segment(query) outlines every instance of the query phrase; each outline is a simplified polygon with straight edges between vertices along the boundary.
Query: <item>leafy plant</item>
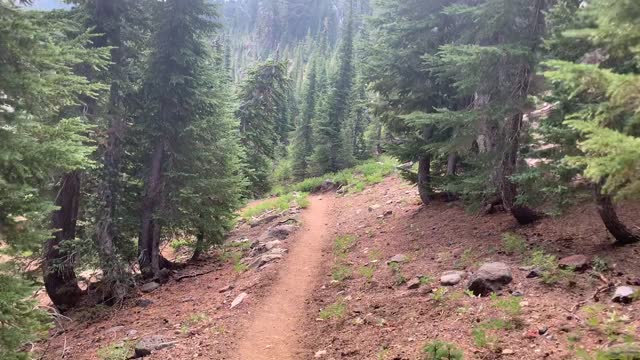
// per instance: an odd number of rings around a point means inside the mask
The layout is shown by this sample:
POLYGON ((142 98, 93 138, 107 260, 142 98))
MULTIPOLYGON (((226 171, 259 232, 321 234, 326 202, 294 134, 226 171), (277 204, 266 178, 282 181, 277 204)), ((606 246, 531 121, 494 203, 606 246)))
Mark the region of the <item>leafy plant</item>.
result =
POLYGON ((455 345, 450 343, 436 340, 427 344, 423 348, 423 354, 424 352, 423 360, 464 360, 463 352, 455 345))
POLYGON ((575 274, 572 269, 560 269, 558 262, 557 257, 552 255, 546 254, 541 250, 537 250, 532 254, 531 265, 541 271, 541 279, 544 284, 551 285, 563 281, 567 281, 573 278, 575 274))
POLYGON ((349 250, 354 245, 357 240, 356 236, 350 235, 343 235, 337 237, 334 242, 334 254, 339 257, 345 257, 349 250))
POLYGON ((443 287, 440 287, 435 290, 434 290, 432 298, 433 298, 433 300, 439 303, 443 301, 445 298, 446 293, 447 295, 447 289, 443 287))
POLYGON ((606 260, 598 256, 595 256, 592 261, 592 269, 597 272, 602 273, 604 273, 609 270, 609 266, 606 260))
POLYGON ((362 276, 369 282, 372 280, 376 269, 374 265, 369 265, 367 266, 361 266, 358 270, 359 274, 362 276))
POLYGON ((401 264, 396 262, 392 262, 388 264, 394 277, 394 285, 399 286, 406 283, 407 279, 406 278, 402 273, 401 266, 401 264))

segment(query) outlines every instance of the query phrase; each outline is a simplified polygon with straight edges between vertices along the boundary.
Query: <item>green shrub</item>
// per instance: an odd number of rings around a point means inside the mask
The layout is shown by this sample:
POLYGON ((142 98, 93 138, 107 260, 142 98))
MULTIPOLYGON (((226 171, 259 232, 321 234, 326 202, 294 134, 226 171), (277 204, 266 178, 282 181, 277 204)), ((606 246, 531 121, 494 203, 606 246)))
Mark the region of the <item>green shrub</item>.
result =
POLYGON ((532 254, 531 265, 538 269, 541 273, 542 282, 548 285, 556 284, 561 281, 571 279, 575 275, 573 269, 560 269, 557 258, 556 256, 546 254, 541 250, 537 250, 532 254))
POLYGON ((449 343, 441 341, 436 340, 425 345, 422 352, 424 353, 423 360, 463 360, 464 358, 463 353, 456 345, 449 343))
POLYGON ((243 210, 241 214, 242 218, 248 221, 252 218, 257 217, 269 211, 275 210, 279 212, 283 212, 288 210, 295 205, 302 207, 308 206, 308 193, 290 193, 274 198, 265 200, 254 206, 248 207, 243 210))
POLYGON ((502 234, 503 243, 503 247, 504 251, 508 254, 523 254, 527 249, 527 245, 525 239, 519 235, 510 232, 502 234))
POLYGON ((348 252, 350 248, 354 245, 357 240, 356 236, 350 235, 341 235, 336 238, 334 242, 334 254, 340 257, 344 257, 348 252))
POLYGON ((126 360, 130 359, 134 351, 134 343, 131 341, 124 342, 120 342, 108 345, 97 350, 97 355, 100 360, 126 360))
POLYGON ((369 265, 367 266, 362 266, 358 269, 358 273, 362 276, 369 282, 372 280, 376 269, 374 265, 369 265))
POLYGON ((332 279, 339 282, 349 279, 352 277, 352 271, 350 267, 347 265, 339 264, 335 266, 334 267, 332 271, 332 279))

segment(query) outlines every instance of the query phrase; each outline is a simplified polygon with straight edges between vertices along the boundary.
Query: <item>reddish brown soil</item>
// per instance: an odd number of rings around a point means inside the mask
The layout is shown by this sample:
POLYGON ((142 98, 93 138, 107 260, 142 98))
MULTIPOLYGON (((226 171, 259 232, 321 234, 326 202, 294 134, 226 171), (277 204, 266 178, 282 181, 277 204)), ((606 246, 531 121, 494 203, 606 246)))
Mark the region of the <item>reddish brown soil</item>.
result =
MULTIPOLYGON (((149 359, 313 359, 316 352, 324 359, 421 359, 421 349, 426 342, 439 339, 457 344, 465 353, 465 359, 576 359, 572 347, 582 347, 592 350, 606 346, 612 338, 603 333, 605 327, 639 337, 638 303, 624 306, 610 303, 610 292, 600 296, 603 307, 598 314, 602 319, 594 329, 587 326, 590 316, 583 310, 593 303, 592 293, 604 283, 586 273, 573 276, 574 286, 567 286, 568 278, 553 286, 543 285, 539 279, 525 279, 526 272, 517 269, 529 260, 527 255, 508 255, 501 252, 503 233, 509 231, 520 234, 527 239, 529 249, 538 248, 559 256, 580 253, 605 259, 613 269, 603 274, 612 281, 620 284, 640 279, 639 245, 617 248, 606 246, 610 241, 591 203, 577 207, 563 217, 546 219, 532 226, 518 227, 508 214, 481 217, 467 214, 460 203, 435 203, 423 209, 414 188, 394 176, 358 194, 313 200, 310 208, 302 212, 302 229, 283 243, 290 252, 283 260, 260 271, 236 272, 231 263, 223 263, 214 255, 179 272, 193 274, 218 267, 215 272, 177 282, 173 280, 156 291, 131 300, 118 309, 100 308, 85 309, 69 315, 74 321, 59 319, 60 326, 53 330, 50 342, 39 345, 40 350, 46 349, 46 359, 97 359, 96 350, 124 340, 156 334, 177 342, 174 347, 153 352, 149 359), (433 299, 432 289, 438 288, 438 278, 443 271, 464 268, 472 272, 486 260, 503 261, 511 266, 515 281, 503 293, 515 290, 524 292, 520 328, 490 331, 495 340, 489 349, 477 347, 472 336, 472 328, 483 320, 506 317, 488 298, 470 298, 462 293, 466 281, 453 288, 438 302, 433 299), (332 282, 331 273, 337 260, 330 245, 336 235, 351 234, 358 238, 344 260, 352 271, 352 278, 338 283, 332 282), (385 261, 395 254, 405 254, 409 259, 401 268, 402 275, 408 279, 418 275, 429 275, 434 281, 415 290, 394 284, 395 278, 385 261), (346 310, 339 319, 319 320, 319 311, 338 301, 346 304, 346 310), (242 292, 250 294, 240 306, 229 310, 231 301, 242 292), (358 270, 366 264, 376 267, 369 282, 358 270), (534 335, 541 326, 548 326, 551 337, 534 335), (138 299, 150 299, 154 303, 145 308, 134 305, 138 299), (221 294, 218 289, 233 284, 233 290, 221 294), (622 321, 613 323, 605 321, 613 315, 622 321), (380 217, 386 210, 393 210, 392 216, 380 217), (378 203, 381 207, 369 212, 368 207, 378 203), (501 354, 504 349, 513 351, 513 355, 501 354)), ((243 225, 229 239, 258 238, 271 224, 253 228, 243 225)), ((632 204, 622 209, 626 218, 640 226, 640 206, 632 204)))
MULTIPOLYGON (((616 322, 616 329, 638 337, 638 304, 624 306, 611 303, 609 292, 600 296, 604 308, 599 310, 600 323, 597 330, 587 326, 589 315, 581 311, 593 303, 591 296, 604 283, 586 273, 576 275, 553 286, 543 285, 539 279, 526 279, 527 272, 517 269, 529 261, 529 255, 507 255, 501 252, 503 232, 514 232, 526 238, 529 249, 539 248, 559 257, 578 253, 604 258, 613 269, 605 274, 612 281, 623 284, 640 278, 640 265, 637 260, 640 245, 618 248, 606 246, 611 242, 591 203, 576 208, 564 217, 546 219, 529 227, 518 227, 510 215, 504 213, 480 217, 466 213, 461 203, 435 203, 424 208, 420 204, 414 189, 396 178, 388 178, 385 182, 359 194, 337 199, 333 209, 335 234, 354 234, 358 239, 345 261, 353 272, 351 279, 338 283, 332 282, 330 276, 337 260, 325 263, 323 278, 308 310, 305 341, 309 359, 314 352, 324 350, 328 359, 420 359, 424 344, 437 339, 452 342, 464 350, 465 359, 576 359, 573 347, 582 347, 591 350, 603 347, 613 338, 601 333, 608 324, 606 319, 615 316, 624 321, 616 322), (488 331, 486 335, 496 337, 488 349, 475 346, 472 329, 481 322, 493 318, 509 318, 487 298, 471 298, 463 293, 465 281, 449 290, 440 302, 435 301, 431 290, 439 287, 439 278, 442 272, 455 269, 476 270, 479 264, 486 261, 501 261, 511 266, 514 280, 503 294, 517 290, 524 293, 522 311, 517 317, 522 324, 516 329, 488 331), (396 285, 394 276, 385 261, 397 254, 405 254, 409 260, 401 268, 402 275, 408 279, 422 274, 434 280, 416 290, 408 290, 405 285, 396 285), (324 321, 318 319, 318 311, 336 302, 346 303, 347 309, 343 318, 324 321), (358 271, 364 265, 376 266, 373 278, 369 282, 358 271), (547 326, 550 337, 537 335, 538 328, 547 326), (382 205, 378 210, 367 211, 372 204, 382 205), (392 216, 380 217, 387 210, 393 210, 392 216), (573 313, 574 308, 582 301, 587 302, 573 313)), ((621 211, 627 219, 640 223, 640 206, 630 204, 621 211)), ((325 256, 332 256, 330 248, 325 256)))

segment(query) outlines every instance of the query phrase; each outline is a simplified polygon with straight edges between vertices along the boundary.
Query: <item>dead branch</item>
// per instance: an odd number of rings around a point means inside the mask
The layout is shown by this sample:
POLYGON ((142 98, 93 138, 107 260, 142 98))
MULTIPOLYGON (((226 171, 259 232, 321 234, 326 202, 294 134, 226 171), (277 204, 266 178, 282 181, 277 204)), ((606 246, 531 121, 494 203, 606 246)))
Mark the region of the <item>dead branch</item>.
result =
POLYGON ((211 273, 219 269, 215 268, 210 270, 198 273, 196 273, 181 275, 175 278, 176 282, 179 282, 184 279, 197 277, 211 273))

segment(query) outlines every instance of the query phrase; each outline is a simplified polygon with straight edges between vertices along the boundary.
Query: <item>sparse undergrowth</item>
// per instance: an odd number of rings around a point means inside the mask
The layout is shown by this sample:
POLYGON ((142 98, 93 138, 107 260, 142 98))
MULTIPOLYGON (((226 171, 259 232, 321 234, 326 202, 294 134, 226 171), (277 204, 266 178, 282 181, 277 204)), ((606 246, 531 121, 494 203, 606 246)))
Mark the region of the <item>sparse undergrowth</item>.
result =
POLYGON ((346 302, 339 300, 334 303, 321 310, 319 314, 319 318, 323 320, 331 320, 338 319, 342 318, 345 314, 347 307, 346 302))
POLYGON ((463 353, 456 345, 449 343, 441 341, 434 341, 427 344, 423 347, 423 351, 424 355, 423 360, 463 360, 464 358, 463 353))
POLYGON ((385 177, 393 173, 397 165, 397 161, 391 157, 383 156, 377 159, 370 160, 352 168, 343 170, 339 172, 306 179, 300 182, 288 185, 276 186, 272 191, 272 195, 281 195, 293 192, 299 192, 312 193, 318 191, 323 184, 325 180, 332 180, 337 186, 345 188, 349 192, 356 193, 362 191, 366 186, 376 184, 382 182, 385 177))
POLYGON ((134 342, 130 341, 122 341, 113 343, 101 348, 97 350, 97 355, 100 360, 126 360, 130 359, 133 353, 134 349, 134 342))
POLYGON ((294 192, 286 194, 277 197, 265 200, 256 205, 245 208, 241 213, 241 217, 247 221, 251 220, 252 218, 257 217, 270 211, 284 212, 295 206, 302 208, 308 207, 309 205, 308 193, 304 192, 294 192))

